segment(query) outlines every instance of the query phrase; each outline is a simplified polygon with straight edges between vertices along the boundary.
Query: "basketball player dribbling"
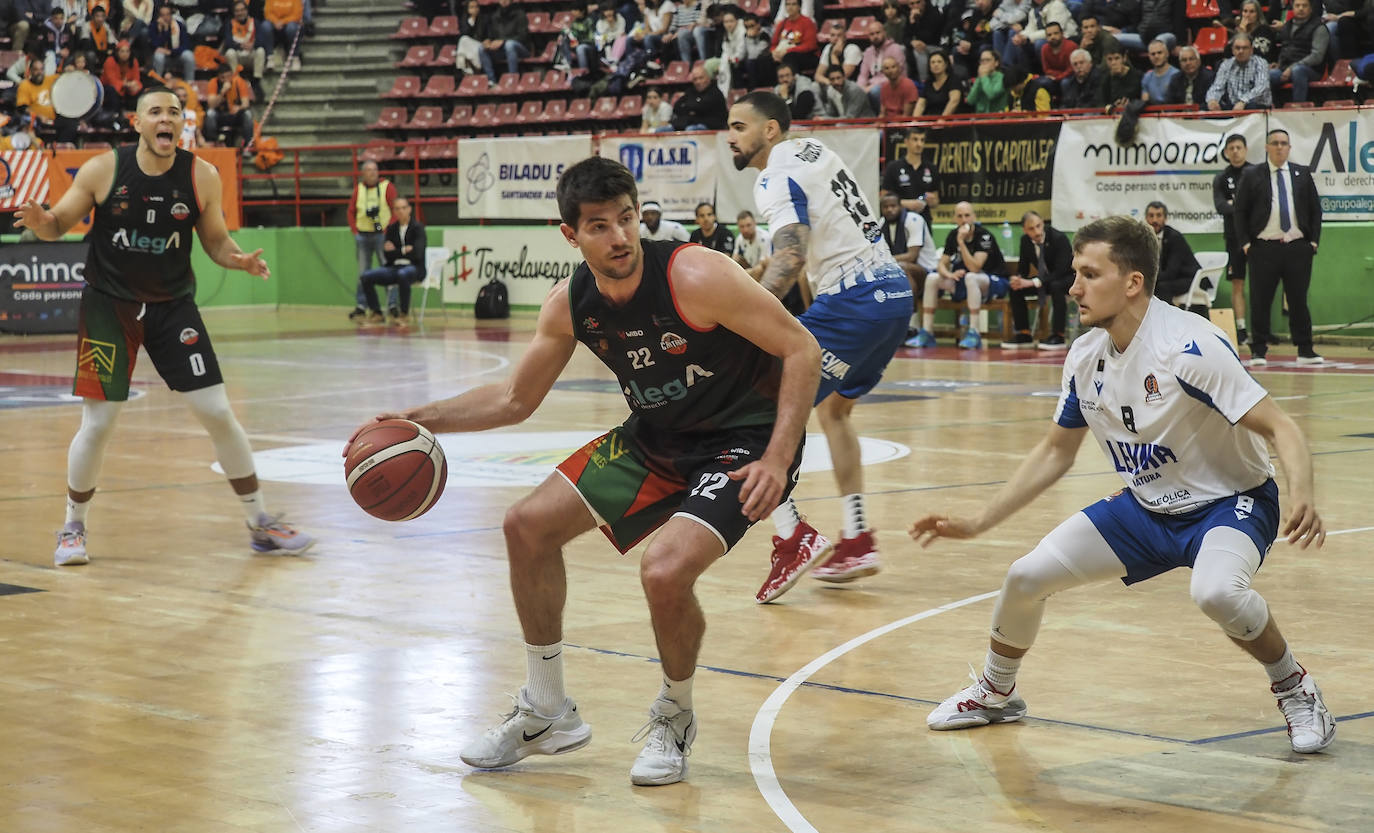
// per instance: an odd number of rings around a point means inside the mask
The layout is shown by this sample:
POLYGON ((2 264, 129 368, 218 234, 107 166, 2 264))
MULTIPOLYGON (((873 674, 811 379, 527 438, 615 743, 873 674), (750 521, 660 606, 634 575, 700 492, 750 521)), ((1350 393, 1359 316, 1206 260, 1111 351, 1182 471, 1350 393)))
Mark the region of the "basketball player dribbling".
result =
POLYGON ((915 522, 910 535, 925 546, 938 537, 972 538, 1026 505, 1069 470, 1089 429, 1127 486, 1067 519, 1010 567, 994 611, 990 645, 981 678, 935 707, 926 720, 932 730, 958 729, 1019 720, 1028 708, 1015 687, 1021 660, 1035 641, 1048 596, 1070 588, 1115 578, 1132 585, 1181 566, 1190 567, 1192 600, 1238 645, 1263 665, 1286 722, 1293 751, 1315 753, 1333 742, 1336 725, 1312 676, 1296 661, 1265 601, 1250 585, 1277 535, 1302 548, 1322 545, 1326 534, 1316 509, 1311 457, 1302 431, 1247 372, 1225 335, 1207 320, 1152 297, 1159 260, 1159 244, 1151 227, 1120 215, 1095 221, 1078 230, 1073 242, 1075 279, 1069 293, 1079 305, 1081 323, 1094 328, 1074 341, 1064 365, 1061 395, 1048 435, 1030 452, 1005 486, 974 517, 925 516, 915 522), (1265 441, 1272 442, 1286 475, 1291 511, 1281 530, 1278 492, 1265 441))
POLYGON ((563 688, 563 609, 567 591, 562 546, 598 525, 622 554, 653 534, 640 560, 640 575, 662 664, 663 682, 639 737, 646 742, 630 771, 633 785, 672 784, 686 778, 688 753, 698 730, 692 703, 693 676, 706 624, 693 590, 697 578, 791 493, 799 469, 805 425, 819 380, 820 352, 814 338, 728 256, 695 244, 640 239, 637 187, 631 172, 614 160, 592 157, 564 170, 557 187, 562 236, 586 258, 570 279, 556 284, 542 306, 533 340, 509 379, 398 414, 437 433, 481 430, 522 422, 538 408, 581 341, 615 374, 631 412, 626 421, 570 456, 542 485, 507 511, 504 527, 514 600, 525 642, 527 679, 506 719, 462 750, 461 759, 478 768, 505 768, 532 754, 561 754, 588 744, 592 732, 563 688))
POLYGON ((49 212, 32 199, 17 211, 15 226, 30 228, 41 240, 56 240, 94 209, 80 313, 74 393, 83 398, 82 423, 69 448, 67 513, 53 558, 58 567, 88 563, 86 521, 104 455, 121 407, 127 400, 139 347, 143 346, 169 388, 179 393, 210 435, 220 465, 240 501, 254 551, 298 554, 312 545, 313 539, 269 514, 258 483, 248 439, 230 407, 216 355, 194 299, 195 281, 190 261, 192 231, 197 233, 205 251, 216 264, 268 279, 270 272, 259 251, 244 254, 228 234, 221 208, 221 184, 215 167, 176 146, 184 122, 179 98, 166 87, 148 87, 138 97, 134 122, 138 143, 90 158, 78 170, 72 186, 49 212))

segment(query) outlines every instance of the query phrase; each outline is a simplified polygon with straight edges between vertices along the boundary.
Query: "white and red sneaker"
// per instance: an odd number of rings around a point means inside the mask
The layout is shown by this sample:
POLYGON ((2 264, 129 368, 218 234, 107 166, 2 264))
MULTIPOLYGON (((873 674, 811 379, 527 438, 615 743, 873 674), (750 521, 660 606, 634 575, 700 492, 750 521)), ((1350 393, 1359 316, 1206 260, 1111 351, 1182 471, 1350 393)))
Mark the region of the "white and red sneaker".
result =
POLYGON ((979 676, 974 676, 974 683, 940 703, 927 717, 928 728, 935 730, 948 730, 968 728, 998 723, 1013 722, 1025 716, 1027 709, 1025 701, 1016 693, 1015 686, 1008 693, 999 692, 979 676))
POLYGON ((834 583, 844 583, 875 574, 882 569, 874 536, 870 531, 866 531, 853 538, 842 538, 836 546, 834 555, 829 561, 812 572, 812 577, 818 580, 834 583))
POLYGON ((788 540, 773 536, 772 566, 768 578, 756 594, 756 601, 761 604, 771 602, 786 592, 808 571, 827 562, 836 551, 829 541, 803 520, 788 540))

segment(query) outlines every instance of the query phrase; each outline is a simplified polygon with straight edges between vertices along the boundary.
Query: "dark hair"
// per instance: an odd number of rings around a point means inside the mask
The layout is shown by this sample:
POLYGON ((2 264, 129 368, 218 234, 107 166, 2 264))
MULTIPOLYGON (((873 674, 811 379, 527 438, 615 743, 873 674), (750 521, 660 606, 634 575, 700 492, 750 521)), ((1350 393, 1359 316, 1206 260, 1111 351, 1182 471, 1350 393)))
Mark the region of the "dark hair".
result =
POLYGON ((1024 212, 1021 218, 1020 224, 1024 226, 1028 219, 1034 217, 1043 221, 1043 217, 1037 212, 1033 210, 1029 210, 1024 212))
POLYGON ((753 214, 750 210, 746 209, 740 211, 737 217, 737 222, 743 220, 747 218, 751 220, 755 219, 753 214))
POLYGON ((171 88, 161 85, 152 85, 143 88, 136 100, 136 111, 141 107, 141 103, 147 96, 155 94, 167 94, 175 96, 175 92, 171 88))
POLYGON ((826 76, 829 77, 837 72, 843 75, 845 74, 844 66, 832 64, 826 69, 826 76))
POLYGON ((1063 27, 1060 22, 1051 20, 1046 22, 1044 29, 1047 31, 1051 25, 1060 29, 1062 33, 1063 27))
POLYGON ((1100 25, 1100 20, 1096 14, 1091 13, 1085 14, 1080 17, 1079 22, 1080 26, 1088 20, 1092 20, 1100 25))
POLYGON ((713 213, 715 212, 715 207, 713 203, 706 201, 704 201, 697 204, 695 208, 694 212, 699 211, 702 207, 706 207, 710 208, 713 213))
POLYGON ((1287 130, 1282 128, 1276 128, 1269 130, 1266 134, 1266 144, 1271 136, 1277 133, 1281 133, 1291 141, 1291 137, 1287 130))
POLYGON ((1146 207, 1147 212, 1151 209, 1157 209, 1163 212, 1166 218, 1167 218, 1169 212, 1167 206, 1161 201, 1155 200, 1148 203, 1146 207))
POLYGON ((928 131, 926 127, 919 126, 915 126, 907 130, 903 140, 916 136, 924 137, 927 135, 928 131))
POLYGON ((639 202, 637 187, 633 176, 627 168, 616 160, 598 156, 592 156, 567 168, 560 176, 556 187, 557 201, 562 222, 577 229, 582 204, 608 201, 628 195, 633 206, 638 206, 639 202))
POLYGON ((747 94, 738 99, 736 103, 747 104, 767 120, 773 120, 778 122, 781 132, 786 133, 790 128, 791 113, 788 106, 784 99, 771 91, 759 90, 747 94))
POLYGON ((1096 242, 1106 243, 1109 248, 1109 260, 1124 274, 1135 271, 1141 273, 1144 279, 1146 294, 1153 294, 1159 263, 1160 244, 1152 228, 1141 222, 1130 217, 1118 215, 1103 218, 1093 221, 1078 230, 1073 241, 1073 249, 1076 254, 1081 253, 1086 245, 1096 242))
POLYGON ((1226 137, 1223 147, 1229 146, 1232 142, 1239 141, 1244 146, 1248 146, 1247 140, 1243 134, 1237 133, 1233 133, 1226 137))

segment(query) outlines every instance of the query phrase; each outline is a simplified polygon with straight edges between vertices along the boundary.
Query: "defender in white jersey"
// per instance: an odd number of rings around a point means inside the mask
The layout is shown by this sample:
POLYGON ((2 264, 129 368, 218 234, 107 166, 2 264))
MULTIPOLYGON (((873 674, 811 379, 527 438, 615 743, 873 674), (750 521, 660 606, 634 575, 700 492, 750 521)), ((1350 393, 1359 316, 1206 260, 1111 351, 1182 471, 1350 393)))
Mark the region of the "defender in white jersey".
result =
POLYGON ((874 387, 905 336, 914 301, 911 287, 884 240, 876 205, 863 194, 854 175, 836 154, 814 139, 789 139, 790 115, 786 102, 771 92, 753 92, 739 99, 729 112, 730 145, 738 171, 750 166, 760 170, 754 189, 755 203, 773 234, 773 256, 760 281, 780 298, 805 274, 815 301, 799 319, 822 347, 822 378, 816 401, 844 504, 844 531, 835 547, 801 519, 790 498, 773 514, 777 528, 770 574, 755 598, 761 603, 776 599, 811 568, 815 578, 844 583, 879 571, 878 550, 863 507, 860 447, 850 416, 857 399, 874 387))
POLYGON ((910 535, 925 546, 938 537, 970 538, 990 528, 1036 497, 1069 469, 1089 428, 1127 487, 1069 518, 1011 566, 994 610, 990 647, 982 676, 935 708, 926 720, 932 729, 956 729, 1017 720, 1026 714, 1026 703, 1014 689, 1020 662, 1035 640, 1048 596, 1074 586, 1116 578, 1133 584, 1180 566, 1192 567, 1191 597, 1236 643, 1263 664, 1288 725, 1291 747, 1301 753, 1319 752, 1334 739, 1335 723, 1312 676, 1295 660, 1264 600, 1249 584, 1279 532, 1278 493, 1264 440, 1273 443, 1285 472, 1292 506, 1282 532, 1290 544, 1322 546, 1326 535, 1315 507, 1311 458, 1302 432, 1246 371, 1224 334, 1207 320, 1152 298, 1159 259, 1157 240, 1149 227, 1128 217, 1110 217, 1086 225, 1074 238, 1075 281, 1068 293, 1079 303, 1081 322, 1097 329, 1075 340, 1065 363, 1061 396, 1050 431, 980 515, 965 519, 931 514, 915 522, 910 535))

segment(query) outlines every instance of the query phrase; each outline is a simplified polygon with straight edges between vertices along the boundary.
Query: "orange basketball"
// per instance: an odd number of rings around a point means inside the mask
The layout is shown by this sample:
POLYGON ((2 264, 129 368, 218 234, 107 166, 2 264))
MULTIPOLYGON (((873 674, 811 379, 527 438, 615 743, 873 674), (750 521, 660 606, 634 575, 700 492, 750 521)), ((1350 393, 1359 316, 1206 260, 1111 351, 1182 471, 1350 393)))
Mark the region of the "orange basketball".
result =
POLYGON ((414 519, 429 510, 442 494, 447 479, 447 465, 443 450, 431 432, 416 423, 402 419, 388 419, 373 424, 361 431, 353 442, 344 465, 347 485, 351 496, 364 511, 382 520, 397 521, 414 519))

